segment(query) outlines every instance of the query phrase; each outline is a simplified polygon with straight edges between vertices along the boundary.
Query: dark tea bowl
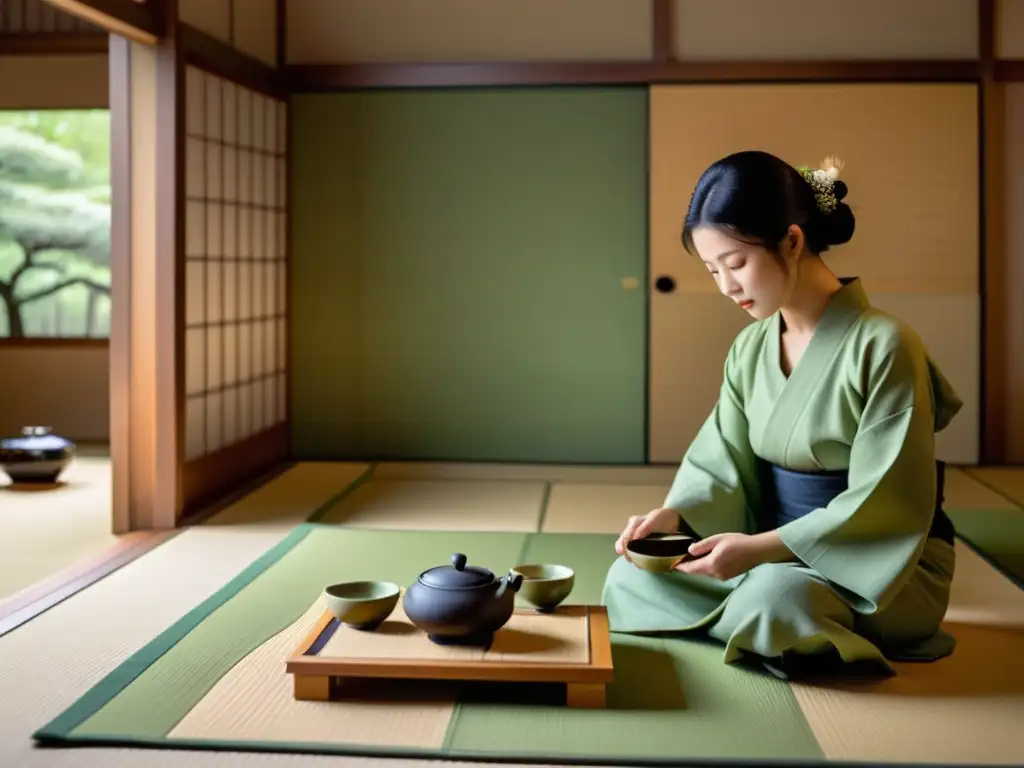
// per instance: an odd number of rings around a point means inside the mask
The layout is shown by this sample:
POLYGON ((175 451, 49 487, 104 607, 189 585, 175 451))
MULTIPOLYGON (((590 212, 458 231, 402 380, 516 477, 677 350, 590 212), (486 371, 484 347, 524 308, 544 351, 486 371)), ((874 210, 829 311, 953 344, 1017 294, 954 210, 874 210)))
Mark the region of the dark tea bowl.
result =
POLYGON ((631 541, 627 544, 627 559, 639 568, 654 573, 667 573, 671 571, 680 563, 689 557, 688 549, 697 539, 682 533, 665 534, 655 533, 644 538, 631 541))

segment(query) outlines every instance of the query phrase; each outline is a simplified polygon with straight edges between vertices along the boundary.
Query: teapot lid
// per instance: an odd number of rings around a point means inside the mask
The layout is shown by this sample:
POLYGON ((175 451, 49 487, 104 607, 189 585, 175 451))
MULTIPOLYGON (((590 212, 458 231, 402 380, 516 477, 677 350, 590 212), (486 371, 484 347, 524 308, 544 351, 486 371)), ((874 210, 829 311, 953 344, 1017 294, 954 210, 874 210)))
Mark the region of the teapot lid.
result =
POLYGON ((452 557, 452 566, 439 566, 428 570, 422 573, 419 580, 427 586, 446 589, 470 588, 484 586, 494 582, 494 574, 486 568, 475 566, 467 566, 467 559, 464 554, 456 553, 452 557))

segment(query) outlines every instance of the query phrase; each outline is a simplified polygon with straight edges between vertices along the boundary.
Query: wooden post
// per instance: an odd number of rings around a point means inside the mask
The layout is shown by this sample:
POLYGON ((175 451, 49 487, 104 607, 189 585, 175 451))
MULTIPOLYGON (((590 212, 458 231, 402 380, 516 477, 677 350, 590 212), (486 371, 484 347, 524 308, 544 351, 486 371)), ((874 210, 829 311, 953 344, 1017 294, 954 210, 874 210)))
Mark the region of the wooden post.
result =
MULTIPOLYGON (((113 478, 113 532, 175 528, 181 511, 182 438, 184 374, 182 313, 183 185, 182 64, 175 24, 168 24, 169 33, 153 47, 112 34, 110 44, 112 151, 111 185, 112 189, 112 312, 110 342, 111 453, 113 478)), ((166 13, 177 14, 177 2, 166 2, 166 13)))

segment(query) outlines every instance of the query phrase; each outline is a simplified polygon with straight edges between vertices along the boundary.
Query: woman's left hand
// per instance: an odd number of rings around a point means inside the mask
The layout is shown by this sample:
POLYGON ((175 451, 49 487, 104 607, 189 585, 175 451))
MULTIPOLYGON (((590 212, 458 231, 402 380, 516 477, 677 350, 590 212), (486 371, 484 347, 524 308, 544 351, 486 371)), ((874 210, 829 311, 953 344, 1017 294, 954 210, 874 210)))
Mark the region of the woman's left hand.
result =
POLYGON ((745 573, 764 561, 765 548, 759 537, 740 533, 723 533, 710 536, 695 543, 688 549, 693 559, 688 559, 676 566, 676 570, 686 574, 707 576, 724 581, 734 578, 745 573))

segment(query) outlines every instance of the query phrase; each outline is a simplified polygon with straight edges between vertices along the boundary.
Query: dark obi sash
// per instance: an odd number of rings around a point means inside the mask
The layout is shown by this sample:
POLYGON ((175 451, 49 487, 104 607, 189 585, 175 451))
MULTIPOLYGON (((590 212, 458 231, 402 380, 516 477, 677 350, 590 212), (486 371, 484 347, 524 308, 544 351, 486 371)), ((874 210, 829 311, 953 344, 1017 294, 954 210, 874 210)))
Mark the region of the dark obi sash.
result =
MULTIPOLYGON (((765 462, 761 462, 762 487, 764 491, 765 509, 761 524, 766 530, 774 529, 826 505, 848 487, 848 473, 844 470, 825 471, 813 473, 793 471, 765 462)), ((937 497, 935 513, 929 536, 954 544, 955 531, 952 522, 943 509, 943 496, 945 463, 939 461, 937 465, 937 497)))

